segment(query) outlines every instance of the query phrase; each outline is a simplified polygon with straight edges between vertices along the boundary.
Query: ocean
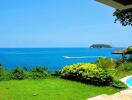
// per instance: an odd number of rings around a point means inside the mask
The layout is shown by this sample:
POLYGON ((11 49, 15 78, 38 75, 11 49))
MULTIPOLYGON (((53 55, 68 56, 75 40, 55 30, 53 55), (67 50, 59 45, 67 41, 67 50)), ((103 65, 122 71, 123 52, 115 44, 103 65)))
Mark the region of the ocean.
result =
POLYGON ((0 64, 1 64, 5 67, 9 69, 11 69, 17 66, 25 67, 30 68, 34 67, 35 66, 43 66, 48 67, 48 69, 53 71, 54 70, 58 70, 64 67, 64 66, 76 63, 82 63, 95 62, 100 57, 104 57, 116 59, 120 58, 120 55, 112 55, 112 52, 118 50, 123 49, 121 48, 100 48, 102 49, 96 48, 1 48, 0 51, 0 64))

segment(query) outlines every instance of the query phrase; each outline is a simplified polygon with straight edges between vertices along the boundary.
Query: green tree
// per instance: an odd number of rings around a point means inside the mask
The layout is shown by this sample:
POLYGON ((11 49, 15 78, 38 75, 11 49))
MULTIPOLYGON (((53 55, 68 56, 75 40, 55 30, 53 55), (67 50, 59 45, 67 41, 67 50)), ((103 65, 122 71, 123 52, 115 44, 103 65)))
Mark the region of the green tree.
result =
POLYGON ((118 9, 113 13, 113 17, 114 15, 116 17, 115 22, 119 21, 123 26, 127 26, 128 25, 132 26, 132 8, 128 9, 122 10, 118 10, 118 9))

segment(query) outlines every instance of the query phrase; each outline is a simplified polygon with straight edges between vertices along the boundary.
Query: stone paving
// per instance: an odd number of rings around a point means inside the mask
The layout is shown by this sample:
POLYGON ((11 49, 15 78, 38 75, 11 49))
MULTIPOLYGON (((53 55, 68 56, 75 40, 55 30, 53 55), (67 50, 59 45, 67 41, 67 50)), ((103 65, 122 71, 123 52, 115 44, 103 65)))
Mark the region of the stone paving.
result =
MULTIPOLYGON (((132 86, 127 86, 130 87, 126 90, 121 91, 112 95, 103 94, 98 96, 87 99, 88 100, 132 100, 132 86)), ((131 75, 129 76, 128 76, 124 78, 120 79, 121 81, 127 85, 126 81, 127 81, 128 78, 132 77, 132 75, 131 75)))
POLYGON ((89 100, 132 100, 132 89, 126 89, 128 90, 124 90, 112 95, 103 94, 92 98, 86 99, 89 100))

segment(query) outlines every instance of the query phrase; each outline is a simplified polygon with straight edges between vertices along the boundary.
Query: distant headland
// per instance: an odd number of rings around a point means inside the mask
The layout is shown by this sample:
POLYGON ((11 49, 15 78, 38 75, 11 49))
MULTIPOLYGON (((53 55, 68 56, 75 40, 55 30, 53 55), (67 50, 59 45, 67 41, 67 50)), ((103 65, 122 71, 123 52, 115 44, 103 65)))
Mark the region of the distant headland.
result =
POLYGON ((112 48, 112 46, 107 44, 93 44, 89 47, 92 48, 112 48))

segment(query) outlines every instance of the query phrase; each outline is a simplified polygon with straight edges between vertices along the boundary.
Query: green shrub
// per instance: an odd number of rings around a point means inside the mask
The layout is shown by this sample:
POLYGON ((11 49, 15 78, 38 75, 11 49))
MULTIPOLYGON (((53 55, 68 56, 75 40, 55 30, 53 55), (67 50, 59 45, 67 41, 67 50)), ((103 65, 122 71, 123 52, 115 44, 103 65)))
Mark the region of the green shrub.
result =
POLYGON ((4 73, 4 69, 2 65, 0 65, 0 80, 3 80, 4 73))
POLYGON ((20 67, 15 67, 11 73, 12 76, 11 76, 13 79, 20 80, 27 78, 26 73, 24 69, 20 67))
POLYGON ((98 68, 95 64, 85 63, 78 63, 80 64, 75 64, 68 66, 64 67, 61 71, 61 77, 64 78, 70 79, 73 80, 81 81, 83 82, 92 84, 97 85, 110 85, 111 81, 112 81, 112 77, 110 73, 108 71, 101 68, 98 68))
POLYGON ((101 68, 106 69, 114 68, 115 66, 115 61, 111 58, 112 59, 102 58, 102 57, 98 59, 97 66, 101 68))
POLYGON ((38 66, 33 68, 30 70, 26 67, 16 67, 11 71, 12 70, 8 70, 1 65, 0 66, 0 81, 3 80, 9 80, 13 79, 18 80, 22 80, 27 78, 32 79, 41 79, 45 78, 51 74, 49 73, 47 68, 46 67, 42 67, 38 66))
POLYGON ((34 79, 41 79, 46 78, 49 74, 48 69, 45 67, 35 66, 37 67, 34 67, 31 71, 31 77, 34 79))
POLYGON ((10 80, 11 79, 9 70, 8 70, 1 65, 0 66, 0 81, 3 80, 10 80))
POLYGON ((121 64, 118 68, 118 70, 123 71, 131 71, 132 69, 132 63, 130 62, 125 62, 121 64))
POLYGON ((118 88, 127 88, 127 86, 122 82, 118 80, 113 80, 112 85, 113 87, 118 88))

